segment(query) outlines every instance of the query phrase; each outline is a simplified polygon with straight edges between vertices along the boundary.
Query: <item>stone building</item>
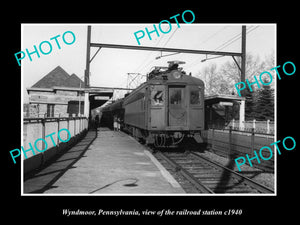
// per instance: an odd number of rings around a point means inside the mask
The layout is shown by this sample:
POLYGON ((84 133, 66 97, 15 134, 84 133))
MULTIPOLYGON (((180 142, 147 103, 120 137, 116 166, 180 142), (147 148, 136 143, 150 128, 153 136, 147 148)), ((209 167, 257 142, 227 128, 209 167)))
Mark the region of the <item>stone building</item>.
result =
POLYGON ((29 106, 25 108, 27 109, 26 115, 29 117, 66 117, 78 115, 83 114, 84 108, 84 90, 85 86, 83 81, 79 77, 74 74, 69 75, 66 71, 59 66, 58 66, 50 72, 37 82, 30 88, 26 88, 29 95, 29 106))

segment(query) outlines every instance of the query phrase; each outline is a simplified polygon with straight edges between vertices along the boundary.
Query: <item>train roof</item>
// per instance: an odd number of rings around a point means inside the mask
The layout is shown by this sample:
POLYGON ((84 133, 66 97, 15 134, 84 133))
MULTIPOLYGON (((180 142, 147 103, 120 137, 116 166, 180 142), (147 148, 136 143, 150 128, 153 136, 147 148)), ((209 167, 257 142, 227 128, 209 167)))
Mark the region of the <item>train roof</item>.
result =
POLYGON ((142 88, 147 85, 160 85, 158 84, 167 85, 193 85, 200 86, 204 88, 204 82, 200 79, 187 74, 182 70, 183 69, 178 67, 179 64, 183 64, 185 62, 177 61, 171 61, 167 63, 169 63, 169 67, 160 67, 156 66, 147 76, 147 81, 143 83, 129 94, 129 95, 110 104, 102 109, 102 111, 112 111, 118 109, 122 107, 123 103, 126 99, 129 99, 142 88))
POLYGON ((204 86, 204 82, 200 79, 192 76, 190 75, 186 75, 184 71, 182 71, 174 69, 174 70, 169 71, 168 69, 167 71, 158 73, 153 76, 154 75, 150 75, 150 79, 147 82, 150 84, 155 84, 159 83, 164 84, 168 84, 177 83, 177 84, 181 83, 187 85, 191 85, 204 86))
POLYGON ((179 67, 180 64, 184 64, 186 62, 176 60, 174 61, 168 61, 169 65, 168 67, 163 67, 157 66, 148 74, 147 78, 147 82, 151 84, 151 83, 155 83, 160 82, 163 84, 182 83, 182 84, 193 85, 204 86, 204 82, 200 79, 186 74, 186 73, 183 69, 179 67))
POLYGON ((122 103, 123 105, 124 98, 120 99, 119 99, 114 102, 111 103, 104 107, 103 107, 101 111, 103 112, 108 111, 112 111, 117 110, 121 108, 122 108, 122 103))

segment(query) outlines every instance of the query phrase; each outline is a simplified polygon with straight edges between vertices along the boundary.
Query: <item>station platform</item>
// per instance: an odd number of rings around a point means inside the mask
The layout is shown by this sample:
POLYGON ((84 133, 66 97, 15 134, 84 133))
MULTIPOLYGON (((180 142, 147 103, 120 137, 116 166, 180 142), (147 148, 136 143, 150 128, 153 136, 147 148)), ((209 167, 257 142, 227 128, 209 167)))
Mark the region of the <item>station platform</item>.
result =
POLYGON ((98 195, 113 194, 117 194, 121 195, 126 194, 181 194, 185 193, 176 180, 172 177, 146 148, 131 137, 124 133, 119 131, 112 131, 106 128, 98 128, 97 137, 95 131, 89 131, 86 136, 78 143, 49 165, 37 173, 30 177, 25 179, 23 186, 24 195, 37 193, 50 194, 93 194, 98 195))

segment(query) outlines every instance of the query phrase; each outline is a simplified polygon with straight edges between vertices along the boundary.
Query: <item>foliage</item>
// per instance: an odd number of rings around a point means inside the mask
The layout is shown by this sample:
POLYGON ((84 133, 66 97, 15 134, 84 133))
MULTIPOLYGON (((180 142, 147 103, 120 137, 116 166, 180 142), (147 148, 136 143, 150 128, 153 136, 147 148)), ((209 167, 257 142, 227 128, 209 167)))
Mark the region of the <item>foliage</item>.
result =
MULTIPOLYGON (((276 77, 274 73, 269 70, 274 67, 275 67, 274 52, 273 52, 267 56, 262 61, 259 56, 255 56, 252 54, 248 53, 246 59, 246 73, 245 77, 252 83, 254 80, 253 76, 256 76, 259 80, 259 75, 264 71, 269 71, 273 76, 273 82, 269 85, 265 86, 261 84, 259 89, 256 85, 251 86, 254 90, 252 93, 247 86, 245 93, 246 102, 245 103, 245 114, 246 120, 251 119, 261 120, 274 119, 274 86, 276 77)), ((205 82, 205 95, 225 94, 229 95, 231 94, 238 95, 234 85, 235 84, 240 81, 240 71, 233 59, 223 64, 218 69, 215 63, 205 67, 196 75, 205 82)), ((239 65, 241 64, 241 58, 235 58, 239 65)), ((264 76, 264 83, 269 83, 264 76)))
POLYGON ((274 120, 274 89, 271 89, 270 86, 263 86, 261 90, 260 88, 257 92, 257 102, 256 102, 254 111, 256 114, 256 116, 255 116, 257 120, 266 120, 271 119, 269 120, 274 120))

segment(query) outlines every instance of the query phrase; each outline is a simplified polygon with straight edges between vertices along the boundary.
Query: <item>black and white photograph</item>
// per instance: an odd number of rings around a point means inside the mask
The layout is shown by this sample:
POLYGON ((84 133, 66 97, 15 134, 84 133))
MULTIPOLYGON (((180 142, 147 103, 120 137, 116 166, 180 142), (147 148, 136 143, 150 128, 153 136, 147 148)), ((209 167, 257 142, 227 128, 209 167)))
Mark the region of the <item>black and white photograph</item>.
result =
MULTIPOLYGON (((135 195, 209 195, 213 194, 264 195, 276 194, 276 151, 270 147, 275 141, 275 114, 276 80, 274 68, 276 64, 276 24, 212 24, 172 23, 166 21, 157 25, 150 24, 94 24, 88 25, 22 24, 22 46, 30 46, 16 56, 22 65, 23 85, 23 143, 22 147, 23 179, 23 194, 70 195, 120 195, 124 194, 135 195)), ((285 67, 290 70, 294 68, 292 64, 285 67)))
POLYGON ((96 14, 90 19, 74 15, 68 18, 61 15, 52 20, 42 16, 34 20, 34 15, 15 18, 13 27, 17 30, 5 46, 8 65, 11 69, 8 77, 15 86, 11 94, 6 96, 4 105, 13 107, 7 113, 10 123, 5 149, 6 170, 8 174, 7 186, 10 198, 25 223, 30 222, 29 211, 34 209, 37 217, 60 223, 77 223, 118 224, 136 222, 146 224, 184 224, 221 221, 234 223, 244 221, 255 222, 283 217, 295 215, 295 209, 285 201, 296 197, 296 133, 293 127, 296 113, 295 104, 297 61, 294 53, 296 46, 290 28, 295 21, 287 22, 279 17, 246 19, 233 14, 222 16, 205 16, 198 8, 172 6, 165 10, 150 11, 132 13, 96 14))

